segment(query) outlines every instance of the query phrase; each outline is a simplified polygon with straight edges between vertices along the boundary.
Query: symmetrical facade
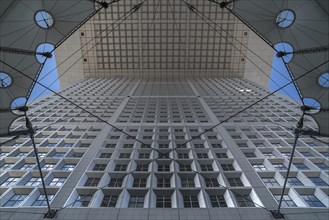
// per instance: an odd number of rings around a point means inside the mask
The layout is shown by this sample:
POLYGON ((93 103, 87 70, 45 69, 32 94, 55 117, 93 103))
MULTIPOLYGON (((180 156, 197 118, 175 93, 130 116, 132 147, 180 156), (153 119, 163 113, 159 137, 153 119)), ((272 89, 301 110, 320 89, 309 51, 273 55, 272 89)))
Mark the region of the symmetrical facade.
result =
MULTIPOLYGON (((46 97, 34 104, 29 116, 33 124, 37 125, 36 141, 52 208, 59 210, 56 218, 60 219, 188 219, 272 219, 269 211, 277 208, 294 139, 293 129, 300 117, 298 107, 295 103, 275 94, 226 121, 230 116, 251 104, 267 94, 265 89, 244 79, 193 78, 168 80, 123 78, 109 78, 107 79, 87 79, 62 91, 62 95, 88 111, 80 109, 63 99, 53 95, 46 97)), ((329 150, 327 145, 309 137, 301 137, 298 141, 287 189, 285 193, 282 212, 287 213, 286 219, 300 218, 299 212, 309 219, 326 219, 328 215, 329 199, 328 194, 329 150)), ((30 215, 33 220, 41 217, 46 204, 30 138, 20 138, 1 147, 1 219, 19 219, 30 215), (31 214, 21 214, 25 211, 31 214)), ((307 117, 304 125, 311 127, 317 126, 307 117)))

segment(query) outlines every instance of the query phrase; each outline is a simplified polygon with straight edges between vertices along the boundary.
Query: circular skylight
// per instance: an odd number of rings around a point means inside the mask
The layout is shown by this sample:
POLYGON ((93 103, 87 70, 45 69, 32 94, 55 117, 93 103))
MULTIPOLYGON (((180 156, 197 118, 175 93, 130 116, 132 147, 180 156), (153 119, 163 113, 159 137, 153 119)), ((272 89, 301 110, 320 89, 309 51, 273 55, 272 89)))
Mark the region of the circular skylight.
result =
POLYGON ((12 83, 12 79, 9 74, 8 74, 4 72, 0 71, 0 88, 4 88, 9 87, 12 83))
POLYGON ((46 29, 47 29, 51 28, 54 23, 54 21, 52 15, 50 14, 46 11, 38 11, 35 15, 35 21, 39 27, 46 29))
POLYGON ((319 77, 318 82, 320 85, 321 86, 327 88, 329 88, 329 73, 327 72, 328 73, 324 73, 319 77))
POLYGON ((294 23, 295 19, 295 15, 293 11, 289 10, 283 10, 285 11, 281 11, 278 15, 276 19, 276 23, 279 27, 284 28, 286 28, 290 26, 294 23))
POLYGON ((288 63, 292 60, 293 56, 293 48, 290 44, 285 42, 280 42, 282 43, 278 43, 275 45, 275 49, 280 52, 286 53, 288 53, 282 56, 282 57, 284 61, 284 62, 288 63))
MULTIPOLYGON (((54 50, 54 46, 52 44, 46 43, 42 43, 44 44, 40 44, 37 48, 36 51, 37 55, 36 56, 37 60, 41 63, 44 63, 48 55, 46 55, 54 50), (44 53, 44 55, 41 54, 44 53)), ((50 59, 49 56, 48 59, 50 59)))
POLYGON ((304 98, 303 100, 305 104, 306 105, 311 107, 313 109, 307 112, 307 113, 312 114, 318 113, 319 112, 321 107, 320 103, 316 100, 312 98, 304 98))
POLYGON ((18 109, 16 108, 20 107, 24 106, 27 100, 27 99, 23 97, 19 97, 21 98, 18 98, 12 101, 11 106, 12 111, 13 113, 18 115, 22 115, 23 113, 17 110, 14 109, 18 109))

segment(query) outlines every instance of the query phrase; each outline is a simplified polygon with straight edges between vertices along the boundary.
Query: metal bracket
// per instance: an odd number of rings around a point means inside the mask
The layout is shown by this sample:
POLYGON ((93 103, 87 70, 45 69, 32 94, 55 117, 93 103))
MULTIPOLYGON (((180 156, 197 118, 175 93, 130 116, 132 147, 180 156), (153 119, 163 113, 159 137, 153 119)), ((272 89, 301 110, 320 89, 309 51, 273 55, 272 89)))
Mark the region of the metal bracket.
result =
POLYGON ((284 215, 282 213, 277 211, 278 210, 270 210, 271 213, 275 219, 284 219, 284 215))
POLYGON ((55 217, 58 210, 51 209, 46 212, 48 213, 45 213, 43 218, 54 218, 55 217))

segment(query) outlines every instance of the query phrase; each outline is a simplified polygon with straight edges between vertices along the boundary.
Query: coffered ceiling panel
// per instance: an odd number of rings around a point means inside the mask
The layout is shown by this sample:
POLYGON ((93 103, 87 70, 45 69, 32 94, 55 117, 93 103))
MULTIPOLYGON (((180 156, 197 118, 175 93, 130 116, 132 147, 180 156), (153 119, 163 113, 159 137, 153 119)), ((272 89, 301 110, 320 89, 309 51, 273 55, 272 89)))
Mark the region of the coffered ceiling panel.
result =
POLYGON ((188 2, 198 10, 198 15, 191 11, 183 1, 177 0, 146 0, 138 10, 130 15, 131 8, 143 1, 125 0, 112 4, 107 10, 102 10, 87 24, 80 30, 81 46, 91 41, 88 46, 82 48, 85 77, 103 77, 117 72, 130 75, 135 73, 144 76, 153 76, 174 72, 183 77, 194 75, 208 75, 220 77, 243 77, 246 50, 239 42, 246 44, 248 40, 248 29, 235 18, 235 16, 208 1, 201 1, 193 0, 188 2))

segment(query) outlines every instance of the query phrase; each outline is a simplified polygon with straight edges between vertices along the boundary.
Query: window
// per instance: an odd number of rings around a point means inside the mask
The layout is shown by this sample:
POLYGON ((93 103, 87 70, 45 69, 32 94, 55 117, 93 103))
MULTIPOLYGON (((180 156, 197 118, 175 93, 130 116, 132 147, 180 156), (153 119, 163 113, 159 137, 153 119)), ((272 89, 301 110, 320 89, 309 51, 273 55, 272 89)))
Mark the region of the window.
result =
POLYGON ((54 179, 53 177, 53 179, 49 184, 49 186, 62 186, 66 180, 66 178, 62 177, 57 178, 56 176, 54 179))
POLYGON ((238 203, 239 207, 255 207, 255 206, 252 200, 249 195, 235 195, 237 203, 238 203))
POLYGON ((227 207, 227 205, 223 195, 216 195, 214 196, 210 196, 210 200, 212 207, 227 207))
POLYGON ((326 157, 329 157, 329 152, 321 152, 322 155, 326 157))
POLYGON ((5 170, 3 169, 8 169, 12 168, 14 164, 12 163, 7 163, 3 164, 4 165, 0 168, 2 169, 5 170))
POLYGON ((135 170, 135 171, 142 172, 147 172, 148 170, 148 164, 137 164, 137 166, 135 170))
POLYGON ((237 143, 238 147, 243 148, 248 148, 249 146, 245 143, 237 143))
POLYGON ((206 153, 197 153, 197 157, 201 159, 208 158, 208 154, 206 153))
POLYGON ((322 163, 313 163, 320 168, 322 170, 329 170, 329 168, 326 164, 322 163))
POLYGON ((19 179, 20 178, 16 178, 11 177, 7 178, 7 180, 2 183, 1 186, 12 186, 16 184, 19 179))
POLYGON ((42 182, 41 178, 37 178, 33 177, 24 185, 27 186, 37 186, 41 184, 42 182))
POLYGON ((278 170, 287 170, 287 168, 284 164, 276 163, 274 164, 272 164, 275 169, 278 170))
POLYGON ((329 184, 328 184, 323 180, 319 177, 309 177, 310 180, 317 186, 329 186, 329 184))
POLYGON ((227 178, 230 185, 230 186, 234 187, 235 186, 244 186, 240 178, 227 178))
POLYGON ((301 163, 294 163, 294 167, 295 165, 297 169, 302 170, 310 170, 305 164, 301 163))
POLYGON ((123 148, 133 148, 133 144, 125 144, 124 143, 123 148))
POLYGON ((88 178, 84 185, 85 186, 97 186, 99 184, 100 180, 100 178, 88 178))
POLYGON ((3 206, 4 207, 18 207, 20 204, 21 206, 21 204, 27 196, 27 195, 20 194, 16 194, 12 196, 3 206))
POLYGON ((15 157, 24 157, 29 153, 27 152, 22 152, 18 153, 15 157))
POLYGON ((60 153, 58 152, 56 153, 51 157, 56 158, 63 158, 65 154, 66 153, 60 153))
POLYGON ((92 199, 93 195, 78 195, 78 196, 72 205, 72 207, 88 207, 89 204, 92 199))
POLYGON ((195 187, 194 180, 195 179, 189 178, 184 178, 186 179, 181 179, 181 183, 182 187, 195 187))
POLYGON ((205 183, 206 187, 220 187, 220 186, 216 178, 205 178, 205 183))
POLYGON ((202 144, 194 144, 194 147, 197 148, 204 148, 204 145, 202 144))
POLYGON ((189 158, 188 154, 186 153, 178 153, 178 158, 181 159, 185 159, 189 158))
POLYGON ((38 156, 41 158, 45 157, 47 154, 48 153, 42 152, 37 154, 39 155, 38 156))
POLYGON ((301 154, 305 157, 315 157, 309 152, 300 152, 300 154, 301 154))
POLYGON ((147 179, 143 178, 135 178, 133 183, 133 187, 146 187, 146 185, 147 179))
POLYGON ((129 153, 121 153, 119 156, 119 158, 130 158, 131 154, 129 153))
POLYGON ((62 170, 70 171, 74 170, 74 169, 76 165, 74 164, 65 164, 62 168, 62 170))
POLYGON ((171 196, 165 196, 159 195, 161 196, 157 196, 156 201, 156 207, 159 208, 171 208, 171 196))
POLYGON ((262 164, 253 164, 252 167, 253 167, 255 171, 265 171, 268 169, 262 164))
POLYGON ((312 195, 301 195, 301 196, 306 203, 311 207, 325 207, 325 206, 316 196, 312 195))
POLYGON ((289 152, 281 152, 282 156, 287 157, 291 157, 291 153, 289 152))
POLYGON ((107 148, 116 148, 114 147, 118 145, 115 144, 108 144, 104 147, 107 148))
POLYGON ((277 182, 275 178, 265 177, 263 178, 262 179, 262 180, 266 186, 280 186, 278 182, 277 182))
POLYGON ((127 167, 127 165, 125 164, 117 164, 115 167, 114 171, 126 171, 127 167))
POLYGON ((85 153, 79 152, 74 152, 72 156, 72 157, 77 158, 81 158, 84 154, 85 153))
POLYGON ((212 144, 210 145, 214 148, 222 148, 222 145, 220 144, 212 144))
MULTIPOLYGON (((294 202, 290 197, 289 195, 283 195, 282 203, 282 207, 297 207, 297 206, 294 202)), ((279 203, 280 199, 281 199, 281 195, 274 195, 274 196, 278 203, 279 203)))
POLYGON ((158 172, 163 172, 170 171, 170 165, 168 164, 158 164, 158 172))
POLYGON ((183 196, 184 206, 184 208, 198 208, 199 206, 198 200, 197 196, 193 196, 189 195, 191 196, 183 196))
POLYGON ((118 199, 118 196, 112 195, 105 195, 103 198, 101 205, 101 207, 115 207, 118 199))
POLYGON ((131 196, 129 202, 128 207, 131 208, 143 208, 144 204, 144 196, 131 196))
POLYGON ((264 143, 254 143, 254 145, 258 148, 265 148, 266 147, 264 143))
POLYGON ((192 170, 191 167, 191 165, 187 164, 186 165, 182 164, 179 164, 179 168, 181 172, 187 172, 192 170))
POLYGON ((158 178, 157 181, 157 187, 161 188, 164 187, 170 187, 170 179, 162 178, 158 178))
POLYGON ((148 153, 140 153, 139 156, 140 159, 149 158, 150 156, 150 154, 148 153))
POLYGON ((102 153, 100 156, 100 158, 111 158, 112 153, 102 153))
MULTIPOLYGON (((46 196, 44 195, 39 195, 37 199, 33 202, 32 206, 47 206, 46 196)), ((52 199, 53 199, 54 195, 49 195, 48 193, 48 199, 50 203, 52 199)))
POLYGON ((104 171, 107 165, 105 164, 95 164, 94 169, 93 167, 93 171, 104 171))
POLYGON ((111 187, 121 187, 123 182, 123 178, 111 178, 111 179, 108 186, 111 187))
POLYGON ((43 165, 42 170, 53 170, 55 166, 55 164, 44 164, 44 167, 43 165))
POLYGON ((235 169, 233 165, 231 164, 221 164, 222 169, 225 171, 235 171, 235 169))
POLYGON ((243 154, 248 158, 254 158, 257 156, 252 152, 247 152, 243 154))
POLYGON ((201 164, 200 166, 202 171, 206 171, 204 172, 209 171, 213 171, 213 168, 211 164, 201 164))
POLYGON ((289 177, 287 181, 290 186, 305 186, 303 184, 298 178, 294 177, 289 177))
POLYGON ((276 156, 272 153, 263 153, 264 156, 268 158, 276 158, 276 156))

